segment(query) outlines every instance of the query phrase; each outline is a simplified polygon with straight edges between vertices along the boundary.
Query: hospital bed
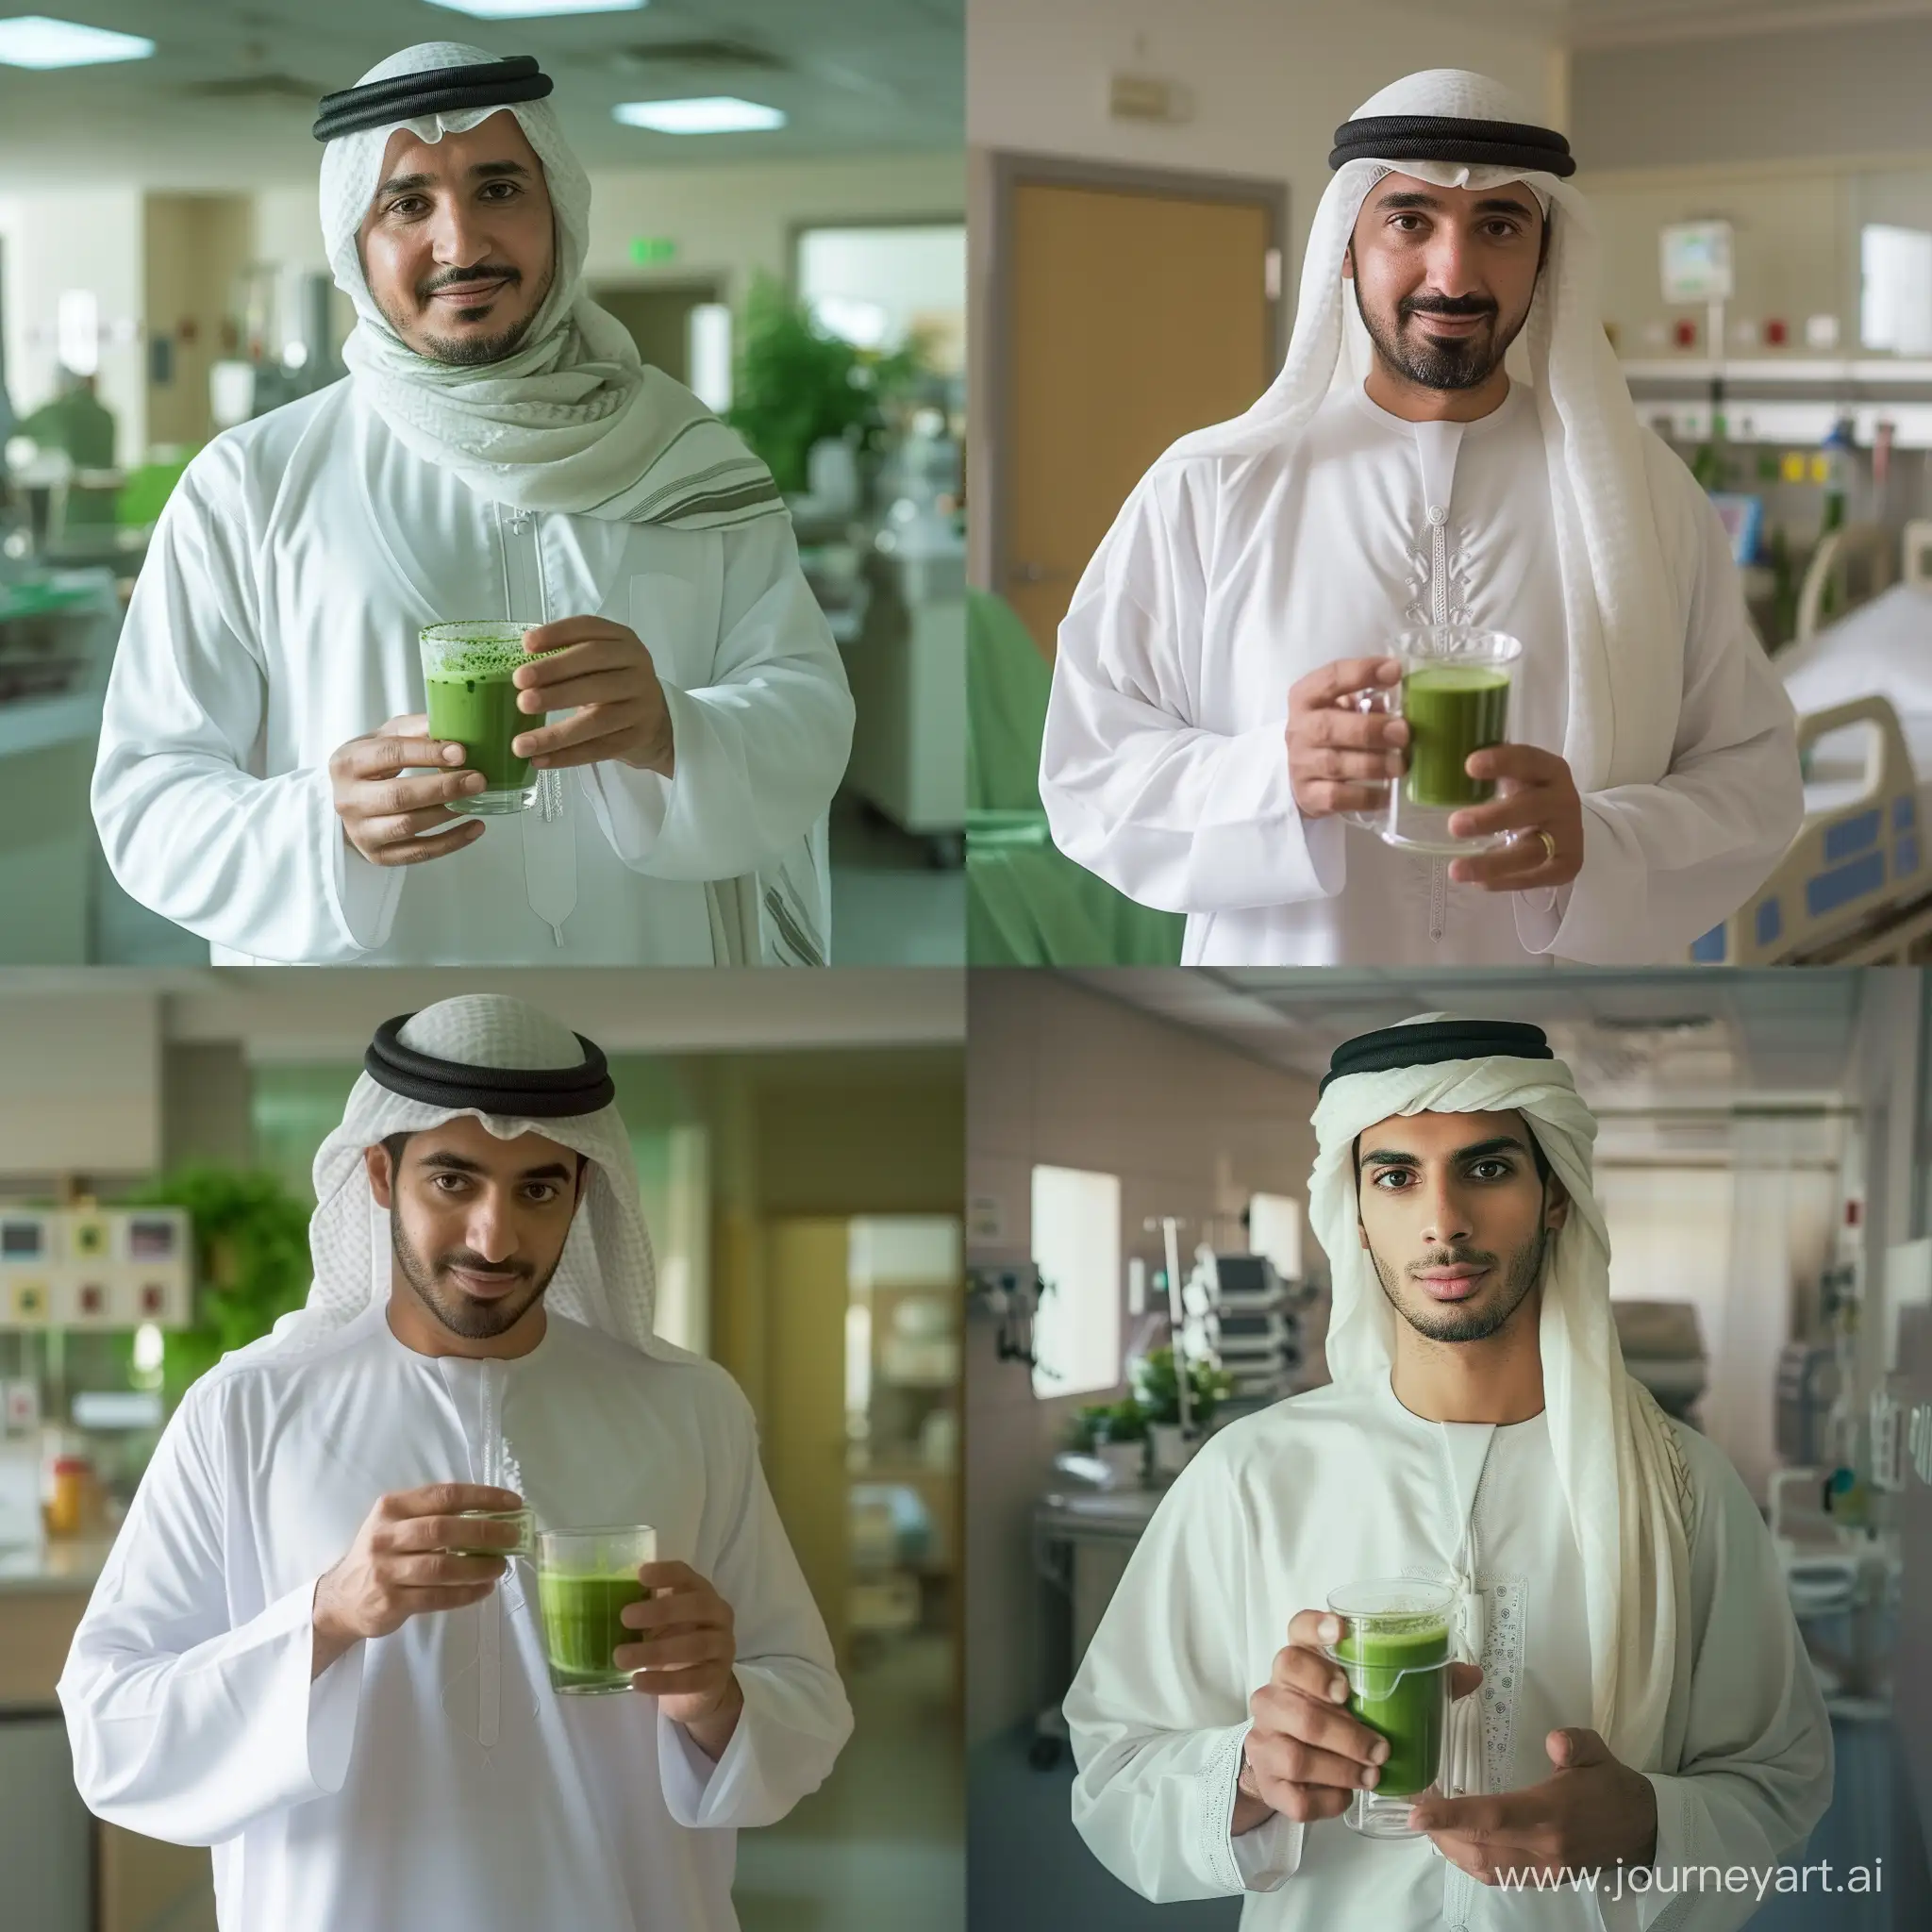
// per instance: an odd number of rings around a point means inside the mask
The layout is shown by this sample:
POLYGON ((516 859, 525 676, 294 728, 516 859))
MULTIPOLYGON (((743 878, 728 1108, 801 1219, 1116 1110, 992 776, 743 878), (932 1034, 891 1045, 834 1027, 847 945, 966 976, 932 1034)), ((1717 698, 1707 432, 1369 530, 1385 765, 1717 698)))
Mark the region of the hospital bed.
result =
POLYGON ((1932 523, 1913 523, 1905 532, 1903 581, 1890 584, 1875 525, 1838 531, 1820 547, 1801 591, 1799 637, 1778 664, 1799 714, 1799 749, 1805 767, 1806 815, 1799 834, 1759 891, 1736 913, 1694 941, 1691 959, 1707 964, 1910 964, 1932 958, 1932 850, 1921 834, 1932 818, 1932 523), (1821 620, 1833 602, 1846 613, 1828 625, 1821 620))

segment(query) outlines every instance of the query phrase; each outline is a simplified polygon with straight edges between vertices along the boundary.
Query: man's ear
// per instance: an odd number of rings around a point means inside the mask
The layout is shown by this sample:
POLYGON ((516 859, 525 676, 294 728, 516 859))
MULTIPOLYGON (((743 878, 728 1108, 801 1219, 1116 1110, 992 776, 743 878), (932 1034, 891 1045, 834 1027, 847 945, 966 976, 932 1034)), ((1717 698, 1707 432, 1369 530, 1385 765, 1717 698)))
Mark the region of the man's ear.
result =
POLYGON ((1345 246, 1342 267, 1342 276, 1344 280, 1353 280, 1355 276, 1352 239, 1345 246))
POLYGON ((1357 1224, 1359 1244, 1363 1251, 1370 1251, 1370 1243, 1365 1228, 1358 1216, 1357 1224))
POLYGON ((388 1149, 379 1143, 364 1148, 364 1161, 372 1193, 377 1206, 386 1211, 392 1206, 391 1163, 388 1149))
POLYGON ((1545 1227, 1553 1233, 1565 1226, 1572 1203, 1560 1177, 1552 1171, 1546 1184, 1545 1227))

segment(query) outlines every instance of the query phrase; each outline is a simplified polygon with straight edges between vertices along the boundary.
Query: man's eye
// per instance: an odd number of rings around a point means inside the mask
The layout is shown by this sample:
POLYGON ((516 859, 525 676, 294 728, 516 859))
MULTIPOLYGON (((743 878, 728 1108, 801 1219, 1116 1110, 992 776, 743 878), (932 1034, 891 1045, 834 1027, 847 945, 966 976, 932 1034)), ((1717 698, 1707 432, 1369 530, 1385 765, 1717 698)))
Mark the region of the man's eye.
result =
POLYGON ((433 1176, 433 1184, 439 1191, 448 1192, 460 1191, 466 1184, 466 1177, 449 1174, 442 1174, 433 1176))
POLYGON ((1412 1178, 1411 1171, 1397 1169, 1384 1169, 1375 1175, 1374 1185, 1387 1191, 1399 1191, 1390 1185, 1393 1183, 1406 1183, 1412 1178))
POLYGON ((1477 1178, 1495 1178, 1507 1176, 1511 1171, 1507 1163, 1499 1159, 1485 1159, 1474 1164, 1470 1172, 1477 1178))

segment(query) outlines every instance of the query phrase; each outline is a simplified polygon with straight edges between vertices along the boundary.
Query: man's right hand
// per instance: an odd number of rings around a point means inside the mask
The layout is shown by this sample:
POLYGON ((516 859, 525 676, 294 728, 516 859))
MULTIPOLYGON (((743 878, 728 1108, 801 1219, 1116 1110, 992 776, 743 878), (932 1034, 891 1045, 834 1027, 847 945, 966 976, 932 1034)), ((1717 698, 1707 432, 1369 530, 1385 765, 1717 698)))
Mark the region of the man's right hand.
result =
MULTIPOLYGON (((1245 1834, 1274 1813, 1302 1823, 1342 1815, 1357 1790, 1374 1789, 1390 1750, 1385 1740, 1344 1708, 1348 1689, 1345 1674, 1321 1651, 1340 1639, 1340 1624, 1329 1612, 1305 1608, 1289 1624, 1289 1644, 1275 1656, 1271 1680, 1249 1700, 1253 1725, 1245 1740, 1233 1819, 1234 1835, 1245 1834)), ((1484 1675, 1478 1665, 1451 1663, 1451 1694, 1459 1699, 1478 1688, 1484 1675)))
POLYGON ((1386 801, 1386 783, 1403 771, 1409 728, 1400 718, 1377 711, 1363 712, 1349 702, 1365 690, 1395 686, 1401 675, 1400 659, 1386 657, 1341 659, 1321 667, 1290 687, 1286 743, 1293 797, 1304 819, 1378 809, 1386 801))
POLYGON ((332 755, 329 763, 334 806, 350 843, 371 863, 387 867, 418 863, 458 850, 482 835, 485 825, 479 817, 458 817, 447 809, 448 802, 484 790, 484 776, 475 771, 446 769, 462 763, 465 752, 459 743, 430 739, 426 713, 391 718, 375 734, 349 741, 332 755), (412 767, 438 768, 424 775, 405 777, 401 774, 412 767))
POLYGON ((447 1555, 453 1548, 515 1547, 520 1532, 514 1524, 460 1518, 464 1510, 513 1510, 523 1504, 516 1492, 487 1486, 441 1482, 380 1497, 369 1513, 348 1552, 316 1585, 312 1613, 312 1676, 317 1676, 358 1640, 393 1633, 413 1615, 463 1607, 485 1598, 507 1571, 506 1557, 447 1555))

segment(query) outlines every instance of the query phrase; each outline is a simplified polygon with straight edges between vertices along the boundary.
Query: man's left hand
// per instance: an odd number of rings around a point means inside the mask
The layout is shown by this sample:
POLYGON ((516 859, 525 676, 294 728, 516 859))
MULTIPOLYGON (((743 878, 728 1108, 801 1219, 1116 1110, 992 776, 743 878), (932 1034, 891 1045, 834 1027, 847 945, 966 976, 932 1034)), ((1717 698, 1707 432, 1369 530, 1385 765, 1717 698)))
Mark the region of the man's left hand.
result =
POLYGON ((633 630, 600 617, 575 617, 534 627, 525 632, 525 649, 531 653, 556 653, 519 667, 513 675, 521 711, 537 713, 575 708, 575 715, 520 734, 510 748, 541 769, 558 769, 613 759, 669 777, 675 775, 672 722, 651 656, 633 630))
POLYGON ((1482 1884, 1494 1886, 1505 1875, 1533 1883, 1532 1874, 1549 1882, 1614 1865, 1648 1866, 1656 1857, 1657 1817, 1655 1790, 1646 1778, 1612 1757, 1600 1735, 1588 1728, 1552 1730, 1544 1742, 1557 1774, 1542 1783, 1503 1794, 1450 1799, 1433 1796, 1416 1801, 1410 1823, 1427 1835, 1449 1859, 1482 1884))
POLYGON ((1583 807, 1569 767, 1560 756, 1526 745, 1502 744, 1476 751, 1465 760, 1465 773, 1474 779, 1497 781, 1498 795, 1489 802, 1457 810, 1446 827, 1453 838, 1473 838, 1509 833, 1509 842, 1489 852, 1453 860, 1448 873, 1452 882, 1480 884, 1492 892, 1564 886, 1576 877, 1584 859, 1583 807))
POLYGON ((735 1674, 734 1611, 706 1578, 683 1562, 670 1561, 641 1565, 638 1576, 650 1594, 641 1603, 626 1606, 620 1614, 624 1625, 640 1633, 640 1641, 619 1646, 612 1657, 616 1668, 630 1673, 633 1689, 656 1696, 664 1714, 683 1726, 713 1759, 720 1757, 737 1724, 743 1700, 735 1674))

